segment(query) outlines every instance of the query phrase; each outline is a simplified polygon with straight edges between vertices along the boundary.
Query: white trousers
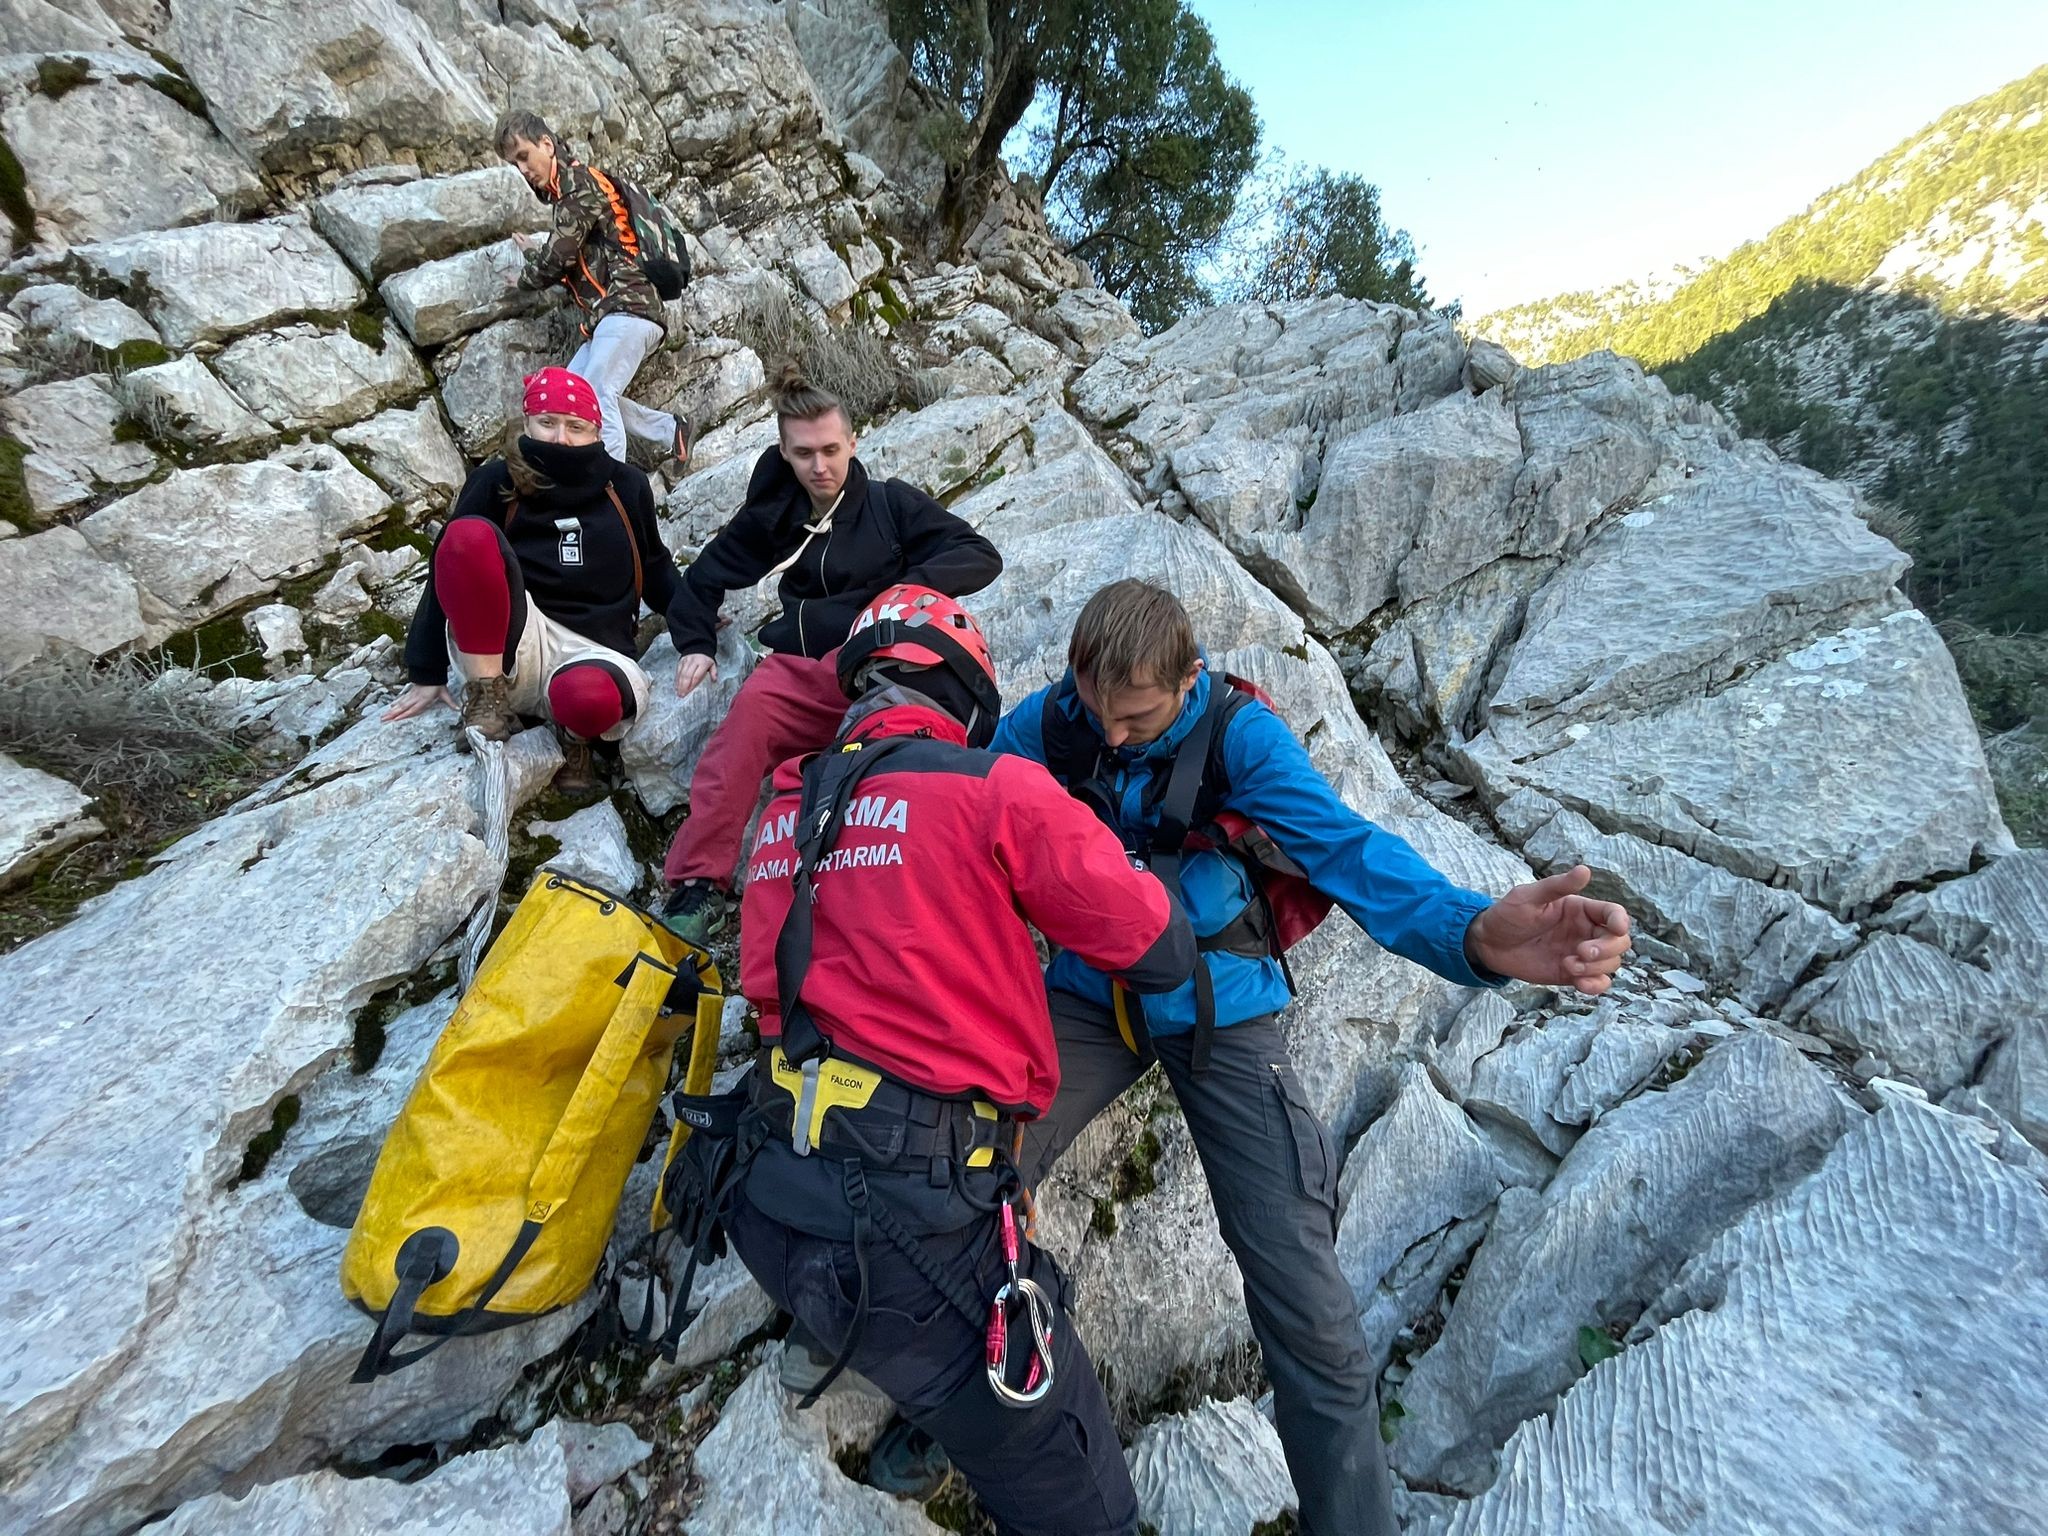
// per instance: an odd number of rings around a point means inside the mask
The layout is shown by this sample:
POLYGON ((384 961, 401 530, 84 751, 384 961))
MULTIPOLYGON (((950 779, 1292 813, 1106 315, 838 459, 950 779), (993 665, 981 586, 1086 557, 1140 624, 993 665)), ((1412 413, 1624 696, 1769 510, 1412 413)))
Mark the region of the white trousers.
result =
POLYGON ((661 326, 638 316, 614 314, 603 317, 569 363, 567 369, 590 382, 601 412, 601 437, 608 453, 619 463, 626 463, 628 434, 659 446, 664 453, 672 452, 678 425, 676 417, 626 398, 624 393, 649 354, 659 346, 665 335, 661 326))

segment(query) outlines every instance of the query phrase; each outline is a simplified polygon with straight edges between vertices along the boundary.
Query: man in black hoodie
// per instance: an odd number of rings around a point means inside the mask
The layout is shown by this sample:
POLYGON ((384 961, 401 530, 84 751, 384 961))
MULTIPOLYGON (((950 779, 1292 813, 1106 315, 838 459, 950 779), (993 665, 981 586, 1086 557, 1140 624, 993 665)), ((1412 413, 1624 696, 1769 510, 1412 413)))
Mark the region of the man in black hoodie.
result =
POLYGON ((900 582, 925 586, 956 598, 981 590, 1001 572, 1001 557, 991 544, 925 494, 901 480, 872 481, 856 456, 850 414, 836 398, 808 384, 792 365, 778 379, 778 446, 765 451, 754 468, 744 506, 686 569, 671 624, 681 656, 675 692, 684 697, 712 675, 719 607, 725 593, 778 574, 782 612, 763 627, 759 639, 771 651, 753 671, 703 753, 690 785, 690 811, 667 855, 663 874, 675 889, 665 909, 670 927, 701 945, 722 925, 744 833, 765 776, 782 761, 829 744, 847 708, 836 677, 836 652, 856 616, 877 593, 900 582))

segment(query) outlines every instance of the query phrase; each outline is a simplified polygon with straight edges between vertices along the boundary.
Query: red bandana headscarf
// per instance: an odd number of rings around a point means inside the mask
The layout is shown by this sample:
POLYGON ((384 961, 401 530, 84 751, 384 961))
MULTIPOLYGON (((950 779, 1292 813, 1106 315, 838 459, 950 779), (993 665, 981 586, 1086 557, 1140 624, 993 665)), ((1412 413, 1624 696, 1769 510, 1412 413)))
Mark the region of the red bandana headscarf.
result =
POLYGON ((550 367, 524 378, 524 415, 563 414, 585 420, 595 426, 602 426, 601 412, 592 386, 583 378, 561 367, 550 367))

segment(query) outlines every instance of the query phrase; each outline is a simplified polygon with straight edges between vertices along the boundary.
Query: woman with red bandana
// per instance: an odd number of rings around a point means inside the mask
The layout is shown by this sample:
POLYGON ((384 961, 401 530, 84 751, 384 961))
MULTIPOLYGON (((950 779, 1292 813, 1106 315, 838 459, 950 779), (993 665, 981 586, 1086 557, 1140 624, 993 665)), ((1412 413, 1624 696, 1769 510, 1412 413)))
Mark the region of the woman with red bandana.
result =
POLYGON ((651 486, 642 471, 614 460, 601 443, 601 411, 590 382, 561 368, 548 368, 525 380, 523 429, 508 438, 503 454, 470 473, 432 554, 427 585, 409 631, 404 655, 411 685, 383 718, 405 719, 452 700, 447 688, 450 656, 463 679, 460 720, 489 739, 505 740, 523 715, 550 718, 563 736, 566 761, 556 787, 574 793, 592 788, 589 742, 621 738, 648 703, 648 679, 636 660, 636 632, 642 604, 667 618, 683 588, 656 524, 651 486))

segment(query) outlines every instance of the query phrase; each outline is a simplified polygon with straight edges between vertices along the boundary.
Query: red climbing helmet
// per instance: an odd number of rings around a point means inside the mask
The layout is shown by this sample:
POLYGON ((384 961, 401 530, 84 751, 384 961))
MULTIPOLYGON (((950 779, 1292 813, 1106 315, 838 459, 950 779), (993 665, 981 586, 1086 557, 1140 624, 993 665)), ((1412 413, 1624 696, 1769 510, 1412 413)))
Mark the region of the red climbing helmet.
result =
POLYGON ((859 697, 861 669, 875 661, 894 661, 914 666, 947 668, 966 686, 992 727, 1001 710, 1000 691, 987 639, 974 617, 953 598, 928 587, 898 583, 879 594, 860 612, 838 654, 836 677, 848 698, 859 697))

